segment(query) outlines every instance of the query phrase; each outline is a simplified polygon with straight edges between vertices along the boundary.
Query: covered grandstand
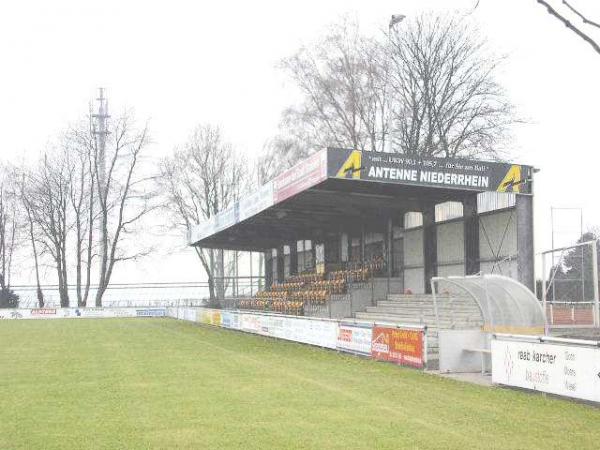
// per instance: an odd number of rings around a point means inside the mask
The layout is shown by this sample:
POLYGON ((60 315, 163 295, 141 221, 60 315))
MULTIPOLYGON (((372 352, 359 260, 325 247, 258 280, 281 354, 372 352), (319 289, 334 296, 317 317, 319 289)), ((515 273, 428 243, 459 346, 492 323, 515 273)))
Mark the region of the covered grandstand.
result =
POLYGON ((236 300, 235 307, 305 315, 327 315, 331 317, 347 317, 361 311, 392 294, 427 294, 431 292, 431 279, 438 276, 457 276, 486 273, 510 276, 533 290, 534 283, 532 167, 518 164, 454 159, 424 158, 407 155, 330 148, 314 154, 243 198, 228 209, 192 229, 188 237, 190 245, 207 248, 264 252, 266 289, 255 296, 236 300))

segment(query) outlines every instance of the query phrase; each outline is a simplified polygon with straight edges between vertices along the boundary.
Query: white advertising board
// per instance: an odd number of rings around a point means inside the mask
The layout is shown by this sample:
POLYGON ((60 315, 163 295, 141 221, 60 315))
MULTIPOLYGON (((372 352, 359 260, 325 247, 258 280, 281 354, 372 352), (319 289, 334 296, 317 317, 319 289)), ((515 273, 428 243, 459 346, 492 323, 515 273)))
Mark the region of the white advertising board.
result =
POLYGON ((367 326, 363 327, 355 325, 340 323, 338 327, 337 342, 336 347, 340 350, 367 355, 371 355, 372 331, 372 326, 367 326))
POLYGON ((87 307, 85 308, 42 308, 22 309, 0 309, 0 319, 38 319, 89 318, 106 318, 129 317, 164 317, 166 314, 166 308, 113 308, 87 307))
MULTIPOLYGON (((337 322, 329 320, 300 318, 246 312, 220 311, 221 321, 220 325, 226 328, 235 329, 256 334, 320 346, 335 349, 337 341, 337 322)), ((202 319, 214 311, 203 308, 194 308, 197 312, 197 319, 192 318, 191 315, 178 315, 181 319, 209 323, 202 319)))
POLYGON ((221 314, 221 326, 225 328, 233 328, 233 318, 235 314, 235 313, 228 311, 222 311, 221 314))
POLYGON ((254 333, 258 333, 261 327, 260 318, 258 315, 252 314, 241 314, 240 321, 240 330, 249 332, 254 333))
POLYGON ((184 308, 183 311, 183 319, 189 321, 196 321, 196 311, 191 308, 184 308))
POLYGON ((600 402, 600 349, 584 346, 566 345, 509 340, 499 338, 491 341, 492 359, 492 379, 493 383, 535 390, 553 394, 591 401, 600 402))
POLYGON ((290 323, 286 328, 290 333, 289 339, 299 342, 335 349, 337 342, 337 332, 338 324, 334 321, 320 320, 316 319, 286 318, 290 323))

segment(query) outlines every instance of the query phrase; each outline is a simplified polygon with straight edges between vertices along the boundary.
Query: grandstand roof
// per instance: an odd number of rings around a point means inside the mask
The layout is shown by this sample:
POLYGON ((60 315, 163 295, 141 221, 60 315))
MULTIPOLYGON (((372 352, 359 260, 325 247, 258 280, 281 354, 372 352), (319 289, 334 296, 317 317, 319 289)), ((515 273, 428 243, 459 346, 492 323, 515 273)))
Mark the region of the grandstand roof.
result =
POLYGON ((461 201, 471 194, 487 191, 512 192, 523 194, 531 194, 531 167, 517 164, 456 159, 420 158, 397 154, 330 148, 314 154, 241 199, 225 211, 194 227, 188 235, 188 244, 202 247, 261 251, 300 239, 318 239, 332 232, 359 231, 362 225, 383 224, 388 217, 401 217, 406 211, 421 211, 425 205, 442 203, 448 201, 461 201))

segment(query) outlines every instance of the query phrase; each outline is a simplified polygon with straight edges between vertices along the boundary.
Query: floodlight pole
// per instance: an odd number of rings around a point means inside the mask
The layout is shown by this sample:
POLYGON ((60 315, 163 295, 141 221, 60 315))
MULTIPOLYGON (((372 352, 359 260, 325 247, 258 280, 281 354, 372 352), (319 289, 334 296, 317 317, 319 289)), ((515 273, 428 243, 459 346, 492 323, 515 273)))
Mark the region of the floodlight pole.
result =
POLYGON ((389 107, 388 120, 388 139, 387 148, 389 153, 392 153, 392 130, 393 122, 391 94, 391 79, 392 55, 392 32, 396 24, 400 23, 404 20, 406 16, 400 14, 398 15, 392 15, 391 18, 388 29, 388 62, 387 85, 387 89, 389 107))

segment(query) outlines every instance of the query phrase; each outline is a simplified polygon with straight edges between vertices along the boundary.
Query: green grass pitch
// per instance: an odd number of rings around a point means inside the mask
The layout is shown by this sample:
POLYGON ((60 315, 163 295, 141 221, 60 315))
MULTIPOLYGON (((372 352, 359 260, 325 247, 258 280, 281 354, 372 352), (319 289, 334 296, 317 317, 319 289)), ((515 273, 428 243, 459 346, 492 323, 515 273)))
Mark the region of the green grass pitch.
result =
POLYGON ((0 449, 127 449, 312 448, 317 449, 418 448, 579 449, 600 447, 600 410, 589 406, 506 389, 478 387, 395 366, 317 348, 167 319, 91 319, 79 320, 0 321, 0 449))

